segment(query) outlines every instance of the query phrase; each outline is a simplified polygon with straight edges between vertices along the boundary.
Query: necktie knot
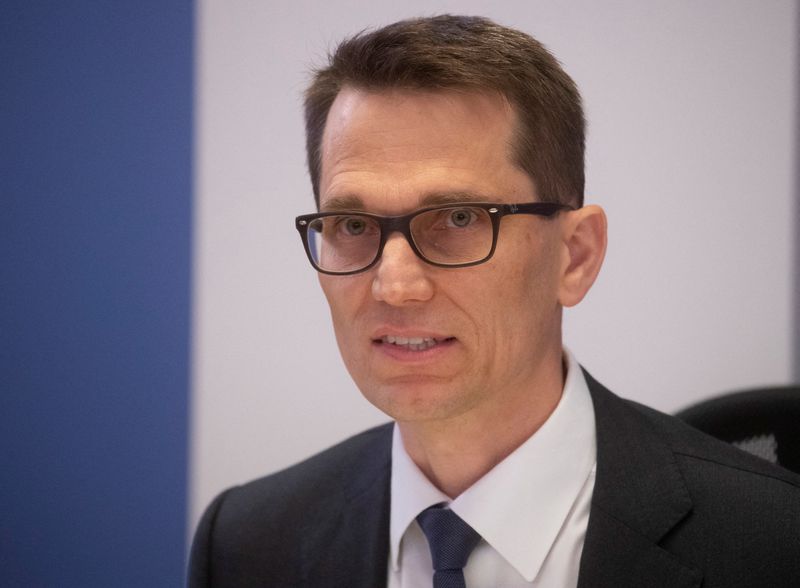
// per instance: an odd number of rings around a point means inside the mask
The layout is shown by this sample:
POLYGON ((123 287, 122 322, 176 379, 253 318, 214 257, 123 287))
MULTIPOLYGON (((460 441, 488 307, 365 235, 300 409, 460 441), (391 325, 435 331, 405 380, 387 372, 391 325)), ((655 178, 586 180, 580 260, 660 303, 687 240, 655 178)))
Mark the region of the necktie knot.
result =
POLYGON ((465 588, 462 568, 466 565, 468 558, 481 539, 479 534, 453 511, 437 506, 427 509, 418 515, 417 520, 428 541, 434 570, 434 577, 433 584, 434 588, 465 588))

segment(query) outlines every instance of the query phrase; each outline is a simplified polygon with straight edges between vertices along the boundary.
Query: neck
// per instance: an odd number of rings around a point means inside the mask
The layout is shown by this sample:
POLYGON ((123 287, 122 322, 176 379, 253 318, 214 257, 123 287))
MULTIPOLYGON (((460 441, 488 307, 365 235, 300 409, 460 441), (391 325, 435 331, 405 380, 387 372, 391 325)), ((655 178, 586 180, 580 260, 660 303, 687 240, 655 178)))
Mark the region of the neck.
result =
POLYGON ((405 449, 413 461, 435 486, 451 498, 455 498, 476 482, 535 433, 547 420, 560 401, 566 373, 559 356, 555 362, 550 362, 537 384, 503 397, 498 396, 492 404, 443 421, 398 422, 405 449))

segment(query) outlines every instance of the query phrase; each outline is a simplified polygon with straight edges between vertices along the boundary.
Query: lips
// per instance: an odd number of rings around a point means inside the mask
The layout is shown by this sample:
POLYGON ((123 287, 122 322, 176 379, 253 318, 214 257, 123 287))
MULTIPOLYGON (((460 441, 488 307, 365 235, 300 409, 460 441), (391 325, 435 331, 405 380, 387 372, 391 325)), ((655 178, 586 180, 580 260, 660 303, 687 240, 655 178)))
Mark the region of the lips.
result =
POLYGON ((394 349, 401 351, 422 352, 455 341, 455 337, 419 335, 387 335, 379 336, 373 339, 374 343, 384 346, 388 349, 394 349))
POLYGON ((438 344, 437 339, 430 337, 405 337, 387 335, 381 338, 381 343, 392 345, 414 351, 423 351, 431 348, 438 344))

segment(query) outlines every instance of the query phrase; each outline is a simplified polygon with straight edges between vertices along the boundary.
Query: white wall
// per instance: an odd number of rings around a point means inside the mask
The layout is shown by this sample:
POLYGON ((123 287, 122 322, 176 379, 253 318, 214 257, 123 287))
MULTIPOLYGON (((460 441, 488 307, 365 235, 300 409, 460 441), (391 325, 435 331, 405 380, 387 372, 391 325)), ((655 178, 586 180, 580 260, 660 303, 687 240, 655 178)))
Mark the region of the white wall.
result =
POLYGON ((287 465, 385 418, 362 399, 340 363, 324 301, 293 226, 293 216, 314 210, 305 168, 301 100, 310 65, 322 63, 329 48, 347 34, 406 17, 446 12, 482 14, 535 35, 556 54, 583 91, 589 121, 587 199, 605 206, 610 220, 610 244, 604 272, 587 300, 567 314, 566 341, 595 376, 620 394, 671 411, 700 398, 741 387, 787 382, 791 376, 792 204, 794 149, 796 4, 790 0, 564 1, 449 2, 424 0, 362 2, 205 0, 199 8, 193 399, 192 522, 217 491, 287 465))

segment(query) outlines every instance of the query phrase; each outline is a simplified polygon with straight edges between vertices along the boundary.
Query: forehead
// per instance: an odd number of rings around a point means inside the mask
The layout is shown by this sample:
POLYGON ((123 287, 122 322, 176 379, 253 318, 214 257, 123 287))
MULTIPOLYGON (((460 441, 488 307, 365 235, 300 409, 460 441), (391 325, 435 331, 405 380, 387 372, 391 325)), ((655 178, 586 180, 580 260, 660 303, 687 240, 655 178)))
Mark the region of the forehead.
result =
POLYGON ((362 200, 368 196, 381 199, 381 203, 400 197, 405 208, 413 207, 412 198, 423 199, 430 193, 460 192, 467 194, 511 187, 493 185, 528 177, 512 162, 510 155, 516 120, 515 111, 500 94, 470 92, 401 90, 369 91, 346 87, 340 92, 330 110, 321 146, 320 204, 323 209, 330 199, 362 200))

